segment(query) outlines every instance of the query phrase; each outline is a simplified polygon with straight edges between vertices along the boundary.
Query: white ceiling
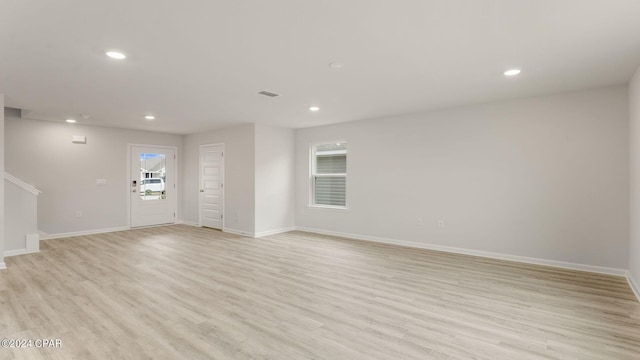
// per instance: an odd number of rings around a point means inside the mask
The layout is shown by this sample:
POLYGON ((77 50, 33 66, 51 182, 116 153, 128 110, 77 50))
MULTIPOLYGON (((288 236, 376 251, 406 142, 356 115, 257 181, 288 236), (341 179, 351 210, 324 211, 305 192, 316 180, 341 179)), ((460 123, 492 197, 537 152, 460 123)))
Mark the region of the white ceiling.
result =
POLYGON ((59 121, 75 116, 80 123, 180 133, 191 133, 238 123, 251 122, 298 128, 405 113, 444 107, 626 83, 640 62, 640 0, 289 0, 229 0, 225 1, 125 0, 92 1, 82 0, 0 0, 0 92, 5 93, 7 106, 25 109, 24 117, 59 121), (129 58, 120 62, 104 56, 106 49, 121 49, 129 58), (518 78, 506 79, 501 72, 514 66, 524 69, 518 78), (263 89, 283 94, 273 99, 255 94, 263 89), (345 63, 338 71, 327 66, 334 61, 345 63), (158 115, 151 123, 142 117, 148 112, 158 115), (322 107, 318 113, 308 112, 311 105, 322 107), (78 117, 82 113, 91 115, 88 120, 78 117))

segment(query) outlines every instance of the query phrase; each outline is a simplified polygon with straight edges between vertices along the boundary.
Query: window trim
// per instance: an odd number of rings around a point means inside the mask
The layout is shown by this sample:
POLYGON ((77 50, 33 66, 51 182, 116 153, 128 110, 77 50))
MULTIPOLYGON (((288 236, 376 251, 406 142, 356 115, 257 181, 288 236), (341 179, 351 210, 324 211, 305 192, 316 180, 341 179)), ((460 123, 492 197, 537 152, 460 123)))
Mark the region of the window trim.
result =
POLYGON ((307 207, 311 208, 331 210, 349 210, 348 193, 348 181, 347 177, 349 164, 349 142, 345 140, 334 140, 332 141, 324 141, 311 143, 309 154, 310 158, 309 165, 309 199, 307 207), (319 145, 332 144, 336 143, 346 143, 347 145, 346 155, 347 159, 346 162, 347 172, 339 174, 315 174, 316 164, 316 150, 319 145), (335 177, 337 176, 343 176, 345 179, 345 206, 315 204, 315 177, 335 177))

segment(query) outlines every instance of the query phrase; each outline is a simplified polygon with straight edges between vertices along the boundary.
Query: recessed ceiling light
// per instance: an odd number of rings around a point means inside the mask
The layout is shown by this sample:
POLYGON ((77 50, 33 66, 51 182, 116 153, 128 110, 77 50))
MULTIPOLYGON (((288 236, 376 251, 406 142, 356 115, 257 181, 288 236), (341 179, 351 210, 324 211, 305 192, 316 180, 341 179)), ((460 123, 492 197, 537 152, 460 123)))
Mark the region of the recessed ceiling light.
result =
POLYGON ((76 123, 76 120, 72 119, 66 119, 65 121, 68 123, 76 123))
POLYGON ((319 107, 315 106, 311 106, 309 109, 310 111, 315 112, 319 111, 320 109, 319 107))
POLYGON ((506 76, 513 76, 517 75, 521 73, 521 70, 519 69, 510 69, 504 72, 505 77, 506 76))
POLYGON ((121 52, 117 51, 107 51, 106 54, 108 56, 111 58, 121 60, 126 58, 126 55, 121 52))
POLYGON ((147 115, 146 114, 145 119, 150 120, 154 120, 155 118, 155 116, 151 115, 147 115))
POLYGON ((329 64, 330 67, 334 69, 340 69, 344 67, 344 64, 339 62, 333 62, 329 64))

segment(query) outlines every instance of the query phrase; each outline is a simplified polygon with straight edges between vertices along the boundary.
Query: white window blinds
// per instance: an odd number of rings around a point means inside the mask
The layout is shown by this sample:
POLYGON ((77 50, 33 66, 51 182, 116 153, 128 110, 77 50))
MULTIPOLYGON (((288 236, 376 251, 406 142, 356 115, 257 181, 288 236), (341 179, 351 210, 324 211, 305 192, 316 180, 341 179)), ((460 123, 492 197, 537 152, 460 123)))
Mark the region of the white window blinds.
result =
POLYGON ((346 186, 347 164, 347 143, 336 143, 334 144, 328 144, 318 145, 313 148, 312 187, 313 194, 312 199, 314 205, 342 207, 346 207, 346 186))

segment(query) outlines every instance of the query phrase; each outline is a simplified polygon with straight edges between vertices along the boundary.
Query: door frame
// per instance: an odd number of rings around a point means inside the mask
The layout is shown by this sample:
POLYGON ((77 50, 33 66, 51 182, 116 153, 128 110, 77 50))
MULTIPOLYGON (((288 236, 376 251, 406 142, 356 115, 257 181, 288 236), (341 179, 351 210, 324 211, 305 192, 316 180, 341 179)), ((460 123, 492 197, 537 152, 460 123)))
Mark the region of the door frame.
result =
POLYGON ((225 231, 226 217, 226 188, 223 186, 226 185, 226 161, 224 157, 224 152, 226 152, 226 148, 225 143, 215 143, 211 144, 203 144, 199 146, 198 161, 198 184, 197 188, 198 202, 198 226, 202 228, 202 196, 200 192, 202 185, 202 151, 204 147, 217 146, 221 146, 223 154, 222 179, 222 195, 223 199, 222 206, 222 227, 221 231, 225 231))
MULTIPOLYGON (((127 194, 127 227, 132 230, 131 223, 131 155, 133 147, 148 147, 166 149, 173 149, 175 156, 175 161, 174 182, 175 186, 174 190, 175 194, 174 199, 174 210, 176 214, 173 224, 177 224, 180 216, 178 204, 179 202, 179 187, 178 180, 179 178, 178 173, 179 169, 178 162, 179 158, 178 153, 178 148, 174 146, 156 145, 129 143, 127 145, 127 180, 125 185, 127 194)), ((153 225, 147 227, 160 226, 164 226, 162 225, 153 225)))

